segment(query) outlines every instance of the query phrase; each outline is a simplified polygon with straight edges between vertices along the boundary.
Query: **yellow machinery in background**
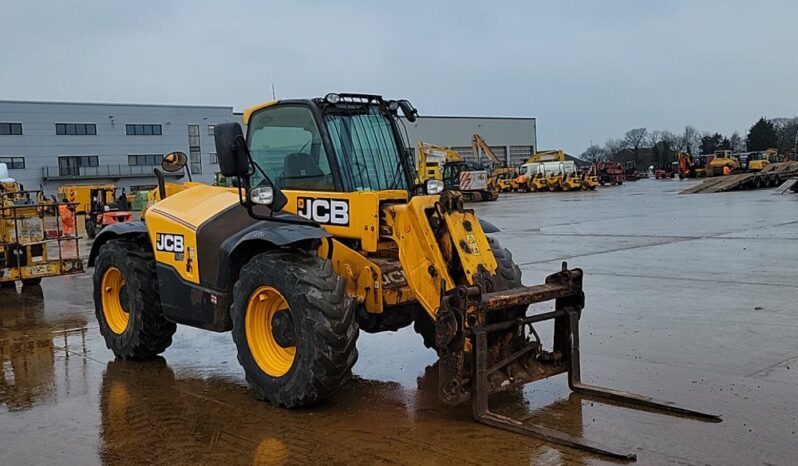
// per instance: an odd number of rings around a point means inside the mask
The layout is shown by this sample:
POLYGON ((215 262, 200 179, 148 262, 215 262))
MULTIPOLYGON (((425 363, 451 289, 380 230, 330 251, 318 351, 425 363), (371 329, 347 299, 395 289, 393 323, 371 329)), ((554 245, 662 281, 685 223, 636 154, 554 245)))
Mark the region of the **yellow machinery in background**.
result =
MULTIPOLYGON (((317 404, 333 395, 349 377, 358 355, 356 343, 359 332, 384 332, 411 325, 438 354, 438 396, 452 406, 471 401, 474 418, 482 423, 614 458, 633 459, 635 454, 619 451, 563 433, 493 413, 487 404, 490 394, 516 389, 529 382, 567 373, 569 388, 581 394, 710 421, 720 418, 648 398, 584 384, 581 380, 578 322, 584 305, 581 270, 563 266, 538 285, 525 286, 511 253, 485 233, 499 231, 463 207, 462 193, 444 190, 440 180, 426 179, 423 194, 415 194, 414 168, 401 135, 398 111, 412 123, 418 114, 409 102, 361 94, 329 94, 322 98, 267 102, 243 111, 247 137, 237 122, 215 125, 215 140, 221 174, 241 180, 238 188, 186 183, 171 195, 160 176, 158 199, 145 213, 145 221, 112 226, 99 233, 88 260, 94 267, 95 306, 100 330, 109 348, 120 358, 148 358, 166 350, 178 323, 215 331, 231 331, 246 378, 259 398, 287 408, 317 404), (544 349, 533 324, 554 320, 553 347, 544 349), (555 301, 552 311, 527 315, 530 304, 555 301)), ((184 153, 173 153, 164 158, 164 171, 181 170, 188 160, 184 153)))
POLYGON ((594 164, 591 164, 590 168, 581 175, 581 189, 586 190, 595 190, 599 185, 598 177, 596 174, 596 168, 594 164))
POLYGON ((746 171, 751 172, 758 172, 762 170, 770 164, 778 161, 778 151, 774 147, 761 152, 748 152, 746 160, 746 171))
POLYGON ((518 191, 517 174, 517 170, 513 168, 507 167, 507 164, 499 159, 480 134, 476 133, 472 135, 472 152, 476 158, 477 162, 480 163, 483 155, 487 159, 488 175, 488 184, 489 188, 495 191, 501 192, 518 191))
MULTIPOLYGON (((687 178, 704 177, 711 173, 710 169, 707 166, 707 160, 708 156, 704 155, 692 156, 694 155, 681 151, 677 153, 677 163, 676 163, 679 179, 687 178)), ((710 160, 715 156, 709 156, 710 160)), ((721 167, 721 175, 722 173, 722 165, 721 167)))
POLYGON ((488 172, 477 164, 468 162, 456 151, 451 148, 419 141, 417 145, 417 169, 418 179, 416 184, 422 184, 430 179, 441 180, 447 189, 461 192, 465 201, 469 202, 488 201, 495 201, 498 197, 498 193, 488 181, 488 172))
MULTIPOLYGON (((13 286, 18 279, 24 286, 37 285, 45 277, 79 273, 83 271, 83 264, 79 256, 78 236, 65 236, 59 225, 59 208, 65 203, 56 203, 46 199, 42 191, 30 191, 20 190, 20 186, 8 176, 6 164, 0 164, 0 286, 13 286)), ((76 204, 67 203, 68 207, 74 209, 76 204)))
POLYGON ((416 155, 417 159, 417 173, 418 177, 417 184, 423 184, 427 179, 443 180, 443 166, 449 160, 461 160, 459 154, 448 147, 440 146, 419 141, 417 145, 416 155))
POLYGON ((492 176, 489 177, 488 182, 489 187, 499 192, 513 192, 518 191, 519 185, 517 179, 518 173, 516 168, 502 167, 494 170, 492 176))
POLYGON ((720 151, 715 151, 713 158, 710 161, 707 168, 709 174, 713 176, 720 176, 724 175, 724 170, 727 166, 729 173, 741 172, 741 164, 739 158, 729 150, 722 150, 720 151))
POLYGON ((59 201, 65 200, 76 205, 76 213, 81 214, 89 213, 92 209, 92 199, 96 196, 103 199, 103 205, 109 205, 116 202, 115 196, 116 188, 114 184, 106 183, 108 184, 70 185, 63 185, 58 187, 58 197, 59 201))
MULTIPOLYGON (((527 185, 522 189, 535 192, 544 190, 553 191, 559 191, 588 190, 595 189, 599 180, 592 169, 586 173, 580 174, 575 162, 567 160, 563 150, 549 150, 538 152, 531 156, 527 160, 521 167, 521 174, 527 185)), ((523 184, 520 179, 518 184, 523 184)))

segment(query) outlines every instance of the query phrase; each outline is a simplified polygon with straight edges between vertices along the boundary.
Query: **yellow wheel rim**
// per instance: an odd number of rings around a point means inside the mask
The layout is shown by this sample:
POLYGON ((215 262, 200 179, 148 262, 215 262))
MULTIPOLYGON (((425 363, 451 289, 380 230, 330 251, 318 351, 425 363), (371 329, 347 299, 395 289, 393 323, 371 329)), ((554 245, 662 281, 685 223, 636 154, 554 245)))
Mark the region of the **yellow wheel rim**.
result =
POLYGON ((129 320, 129 313, 122 305, 120 297, 121 291, 126 284, 125 280, 120 270, 115 267, 109 267, 103 276, 101 285, 102 291, 102 307, 105 320, 111 330, 117 334, 122 334, 127 327, 129 320))
POLYGON ((255 361, 262 370, 272 377, 280 377, 286 374, 292 367, 296 353, 296 346, 282 347, 275 339, 273 332, 273 318, 278 311, 290 312, 288 304, 284 297, 274 288, 266 286, 261 286, 252 293, 248 301, 245 319, 245 330, 248 347, 255 361))

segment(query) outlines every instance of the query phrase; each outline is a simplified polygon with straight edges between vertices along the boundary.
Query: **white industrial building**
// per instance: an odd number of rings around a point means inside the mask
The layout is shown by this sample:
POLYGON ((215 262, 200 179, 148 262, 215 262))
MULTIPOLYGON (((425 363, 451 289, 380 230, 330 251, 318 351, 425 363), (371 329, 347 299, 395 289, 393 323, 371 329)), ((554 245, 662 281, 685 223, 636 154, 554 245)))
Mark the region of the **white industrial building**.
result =
POLYGON ((497 157, 511 166, 519 166, 537 150, 536 119, 532 117, 473 117, 451 116, 422 116, 412 123, 404 121, 410 141, 414 146, 420 141, 450 147, 458 152, 467 160, 477 160, 472 151, 471 142, 474 134, 480 134, 497 157))
MULTIPOLYGON (((211 182, 218 170, 213 133, 215 124, 242 119, 231 107, 18 101, 0 101, 0 162, 8 165, 10 174, 28 189, 38 189, 41 185, 48 194, 53 194, 60 185, 112 182, 129 190, 149 189, 156 184, 153 170, 165 153, 178 150, 189 155, 191 171, 196 181, 211 182)), ((512 165, 518 165, 537 149, 535 118, 424 116, 412 123, 404 121, 412 146, 420 141, 452 147, 468 159, 472 159, 471 140, 474 133, 479 133, 499 157, 512 165)))

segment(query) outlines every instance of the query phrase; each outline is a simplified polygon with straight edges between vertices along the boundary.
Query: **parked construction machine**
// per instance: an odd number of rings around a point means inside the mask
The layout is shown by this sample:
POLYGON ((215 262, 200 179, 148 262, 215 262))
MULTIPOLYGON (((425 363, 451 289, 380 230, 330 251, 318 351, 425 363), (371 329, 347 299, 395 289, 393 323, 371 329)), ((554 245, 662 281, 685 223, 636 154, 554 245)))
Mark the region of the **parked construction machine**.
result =
POLYGON ((492 174, 488 179, 488 187, 501 193, 504 192, 514 192, 519 190, 519 184, 517 180, 518 176, 518 169, 507 167, 501 167, 494 170, 492 174))
POLYGON ((714 151, 712 160, 709 161, 707 167, 709 174, 713 176, 723 176, 725 171, 728 171, 728 174, 733 174, 740 173, 742 169, 740 161, 737 155, 728 150, 714 151))
POLYGON ((77 213, 86 215, 84 224, 86 235, 90 238, 94 238, 99 231, 112 224, 128 222, 133 220, 133 214, 130 210, 130 202, 127 197, 120 195, 119 199, 123 199, 125 205, 119 205, 116 194, 119 190, 112 184, 95 184, 91 185, 64 185, 59 188, 59 196, 68 202, 75 203, 77 213))
POLYGON ((115 203, 115 195, 116 189, 115 184, 105 183, 103 184, 65 185, 58 186, 58 196, 59 200, 66 199, 67 202, 76 204, 76 214, 87 214, 93 209, 93 202, 98 200, 105 205, 109 205, 115 203))
POLYGON ((741 165, 746 172, 759 172, 761 171, 770 164, 780 162, 777 149, 771 148, 764 151, 756 151, 743 153, 738 155, 741 165))
POLYGON ((0 162, 0 287, 13 286, 18 279, 25 286, 38 285, 43 277, 47 277, 79 273, 83 271, 83 264, 79 256, 78 236, 65 234, 60 227, 59 208, 64 205, 74 210, 75 204, 54 202, 47 199, 41 190, 23 190, 14 179, 9 177, 6 165, 0 162))
POLYGON ((708 175, 707 166, 707 162, 712 160, 714 156, 699 155, 695 157, 691 154, 681 151, 677 153, 677 160, 678 174, 680 179, 687 178, 704 177, 708 175))
POLYGON ((522 191, 538 192, 543 190, 554 191, 568 191, 586 189, 590 189, 590 179, 585 183, 585 177, 579 174, 574 161, 545 161, 543 162, 533 162, 523 164, 520 169, 524 181, 519 183, 519 186, 523 185, 522 191))
POLYGON ((488 183, 488 171, 478 164, 466 161, 458 152, 448 147, 426 143, 420 140, 417 145, 417 155, 418 161, 417 165, 418 181, 423 184, 430 179, 434 179, 442 181, 447 189, 461 192, 466 202, 493 201, 498 199, 498 191, 491 188, 488 183))
POLYGON ((609 184, 610 185, 622 185, 625 179, 625 171, 623 165, 617 161, 600 161, 595 164, 595 168, 599 183, 601 185, 609 184))
MULTIPOLYGON (((566 372, 570 388, 582 395, 709 421, 720 418, 644 397, 582 383, 579 348, 579 320, 584 304, 581 270, 563 266, 539 285, 525 286, 511 253, 486 234, 497 230, 464 207, 462 193, 443 190, 439 180, 427 179, 423 194, 415 194, 412 161, 404 149, 399 112, 411 123, 418 113, 407 100, 387 100, 377 95, 329 94, 322 98, 266 102, 243 111, 246 136, 237 122, 215 125, 215 140, 221 174, 241 181, 236 188, 188 182, 169 193, 160 177, 160 199, 145 211, 144 221, 112 225, 101 232, 92 246, 89 263, 94 266, 94 297, 99 327, 108 347, 121 358, 150 358, 170 346, 176 322, 214 331, 231 331, 246 377, 260 398, 287 408, 316 404, 329 397, 348 379, 358 355, 355 344, 359 331, 382 332, 412 325, 439 356, 439 398, 454 406, 471 400, 474 418, 486 424, 615 458, 630 459, 635 456, 564 433, 493 413, 488 406, 489 395, 566 372), (553 348, 545 350, 532 324, 554 320, 553 348), (529 304, 555 301, 551 311, 527 315, 529 304)), ((163 170, 179 170, 187 161, 184 153, 171 153, 164 158, 163 170)))

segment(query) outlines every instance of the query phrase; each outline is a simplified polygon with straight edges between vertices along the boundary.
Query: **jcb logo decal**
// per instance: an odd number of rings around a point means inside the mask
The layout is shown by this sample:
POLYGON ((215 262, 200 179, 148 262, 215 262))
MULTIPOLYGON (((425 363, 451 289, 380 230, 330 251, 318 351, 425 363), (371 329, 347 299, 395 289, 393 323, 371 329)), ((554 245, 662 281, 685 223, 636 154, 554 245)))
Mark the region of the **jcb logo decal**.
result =
POLYGON ((161 251, 179 253, 184 252, 184 239, 183 235, 161 233, 156 234, 156 250, 161 251))
POLYGON ((349 226, 349 205, 347 200, 332 199, 326 198, 315 198, 301 197, 297 199, 297 214, 302 217, 315 221, 321 224, 326 224, 340 226, 349 226))

